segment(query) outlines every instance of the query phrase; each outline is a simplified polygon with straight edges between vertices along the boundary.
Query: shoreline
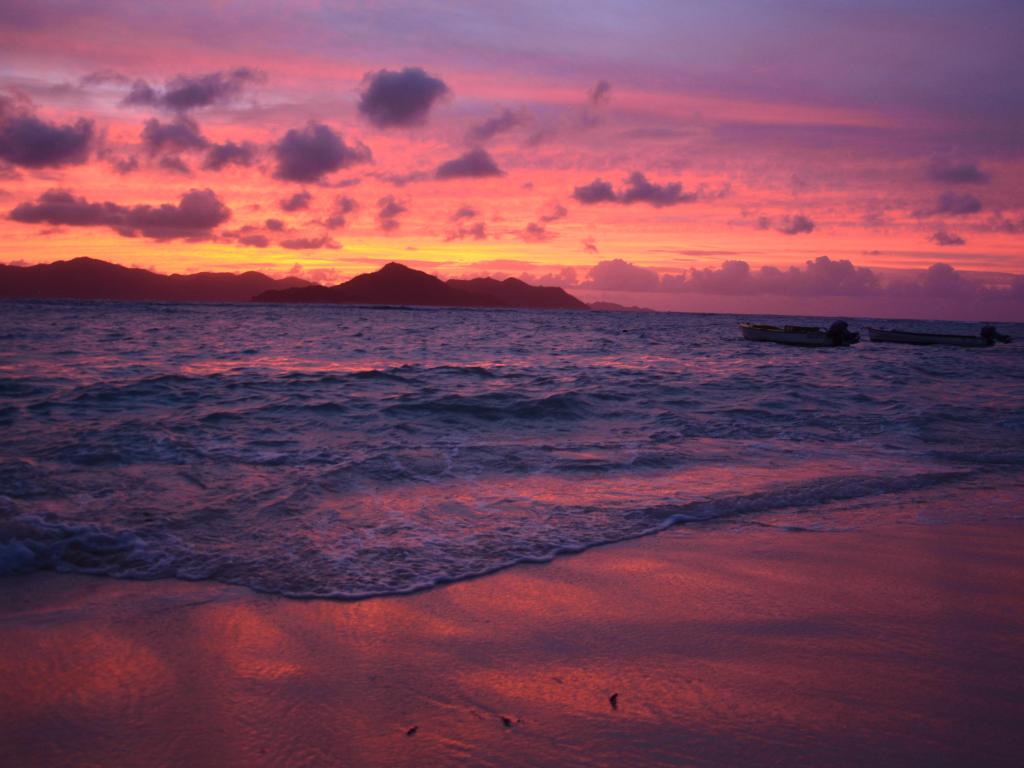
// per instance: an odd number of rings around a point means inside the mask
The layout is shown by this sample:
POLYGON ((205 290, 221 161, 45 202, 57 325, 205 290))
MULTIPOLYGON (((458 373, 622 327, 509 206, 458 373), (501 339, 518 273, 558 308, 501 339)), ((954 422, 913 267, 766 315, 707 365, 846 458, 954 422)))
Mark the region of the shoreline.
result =
POLYGON ((692 531, 684 527, 402 596, 349 601, 285 598, 209 582, 128 581, 51 573, 0 580, 0 634, 7 650, 0 662, 9 704, 0 746, 16 765, 116 764, 121 765, 701 765, 768 764, 893 765, 1015 764, 1024 743, 1017 726, 1024 712, 1024 653, 1018 639, 1024 632, 1024 523, 1005 521, 930 525, 894 524, 853 531, 801 532, 734 523, 692 531))
MULTIPOLYGON (((629 306, 622 309, 564 308, 557 309, 537 307, 476 307, 389 303, 366 304, 326 302, 275 302, 248 300, 196 300, 148 299, 0 296, 0 304, 94 304, 119 306, 144 305, 195 307, 272 307, 276 306, 309 307, 328 307, 361 310, 400 311, 444 311, 526 313, 536 312, 560 314, 577 312, 587 315, 615 316, 648 315, 736 318, 757 319, 835 320, 840 319, 856 322, 897 322, 950 325, 964 325, 977 326, 996 323, 1006 326, 1024 325, 1024 317, 978 315, 970 317, 938 317, 933 314, 908 316, 891 313, 842 312, 835 314, 826 309, 804 312, 784 312, 773 309, 761 312, 700 309, 663 309, 629 306)), ((596 299, 592 303, 614 303, 596 299)))

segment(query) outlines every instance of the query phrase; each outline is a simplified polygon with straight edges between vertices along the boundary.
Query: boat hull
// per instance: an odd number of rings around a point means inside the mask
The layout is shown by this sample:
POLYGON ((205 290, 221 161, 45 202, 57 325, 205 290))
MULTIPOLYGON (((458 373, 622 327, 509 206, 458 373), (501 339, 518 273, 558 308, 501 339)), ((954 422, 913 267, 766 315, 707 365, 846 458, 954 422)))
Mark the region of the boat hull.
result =
POLYGON ((793 346, 816 347, 846 346, 859 342, 859 334, 853 334, 850 340, 837 344, 824 330, 816 328, 793 326, 780 327, 745 323, 741 323, 740 327, 744 339, 752 341, 770 342, 793 346))
POLYGON ((868 327, 869 337, 872 342, 898 343, 918 345, 929 345, 952 346, 970 348, 992 347, 993 342, 980 336, 957 335, 951 334, 934 334, 872 328, 868 327))

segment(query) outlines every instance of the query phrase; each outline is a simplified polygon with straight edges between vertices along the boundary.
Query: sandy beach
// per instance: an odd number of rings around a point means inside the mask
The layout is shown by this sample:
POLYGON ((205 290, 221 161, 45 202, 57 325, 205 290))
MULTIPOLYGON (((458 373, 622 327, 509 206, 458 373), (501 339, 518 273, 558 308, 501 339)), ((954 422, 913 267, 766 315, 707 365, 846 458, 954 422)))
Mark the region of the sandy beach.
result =
POLYGON ((734 523, 686 528, 402 597, 349 602, 287 599, 211 583, 125 581, 53 574, 0 581, 0 668, 5 688, 0 747, 9 766, 491 765, 1018 765, 1023 743, 1024 524, 1011 521, 977 524, 891 525, 850 532, 812 533, 734 523))

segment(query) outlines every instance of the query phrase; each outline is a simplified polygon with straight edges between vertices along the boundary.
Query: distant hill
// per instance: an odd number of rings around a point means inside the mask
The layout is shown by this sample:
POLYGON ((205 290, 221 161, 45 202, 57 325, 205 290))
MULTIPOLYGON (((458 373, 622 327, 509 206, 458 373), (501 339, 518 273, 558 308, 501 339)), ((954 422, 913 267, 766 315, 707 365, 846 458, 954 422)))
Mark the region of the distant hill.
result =
POLYGON ((490 278, 443 281, 424 272, 396 263, 390 263, 376 272, 360 275, 334 287, 314 286, 284 290, 272 290, 255 297, 256 301, 283 303, 323 303, 498 308, 567 309, 587 309, 587 305, 559 288, 531 286, 512 277, 501 282, 490 278))
POLYGON ((267 290, 297 288, 311 285, 308 281, 295 278, 273 279, 261 273, 251 271, 240 274, 207 272, 185 275, 162 275, 140 268, 128 268, 100 260, 82 257, 66 261, 24 267, 0 265, 0 298, 73 299, 100 299, 144 301, 244 302, 267 290))
POLYGON ((139 301, 241 302, 366 304, 492 308, 565 309, 588 309, 588 305, 557 287, 532 286, 513 277, 500 281, 490 278, 442 280, 426 273, 393 262, 375 272, 361 275, 334 287, 321 286, 296 278, 273 279, 261 273, 251 271, 240 274, 207 272, 187 275, 162 275, 140 268, 129 268, 100 260, 82 257, 64 261, 24 267, 0 265, 0 299, 97 299, 139 301))
POLYGON ((502 302, 504 306, 523 308, 550 309, 588 309, 587 305, 558 287, 532 286, 520 280, 511 277, 501 281, 490 278, 479 278, 468 280, 450 279, 446 282, 448 286, 472 293, 490 296, 502 302))
POLYGON ((589 308, 596 311, 625 312, 655 312, 651 309, 637 306, 627 306, 611 302, 599 301, 589 304, 589 308))

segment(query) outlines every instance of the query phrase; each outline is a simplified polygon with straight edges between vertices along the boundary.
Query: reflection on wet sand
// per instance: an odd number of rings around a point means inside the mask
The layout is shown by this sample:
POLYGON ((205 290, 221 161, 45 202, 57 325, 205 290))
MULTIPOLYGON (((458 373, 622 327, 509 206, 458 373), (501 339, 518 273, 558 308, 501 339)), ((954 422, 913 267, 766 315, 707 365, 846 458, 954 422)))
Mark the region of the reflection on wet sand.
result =
POLYGON ((6 580, 0 593, 1 671, 5 685, 0 745, 12 765, 647 765, 790 764, 873 765, 1012 764, 1020 748, 1020 701, 1024 526, 1013 523, 966 526, 895 526, 864 532, 807 534, 725 527, 695 535, 683 530, 405 597, 354 602, 294 601, 211 584, 112 581, 60 576, 6 580))

